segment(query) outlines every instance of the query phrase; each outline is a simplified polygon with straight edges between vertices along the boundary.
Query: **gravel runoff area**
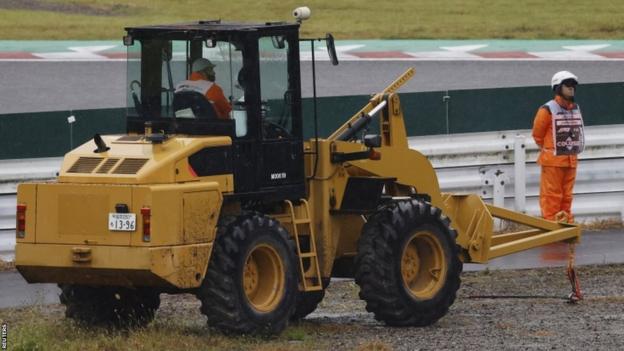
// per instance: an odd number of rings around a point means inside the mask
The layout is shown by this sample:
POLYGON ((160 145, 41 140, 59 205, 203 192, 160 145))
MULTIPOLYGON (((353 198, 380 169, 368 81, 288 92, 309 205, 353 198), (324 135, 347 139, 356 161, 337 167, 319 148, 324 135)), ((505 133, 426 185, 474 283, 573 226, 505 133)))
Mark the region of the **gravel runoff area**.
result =
POLYGON ((307 319, 307 323, 332 324, 340 331, 322 336, 339 349, 350 349, 373 337, 391 350, 512 350, 624 350, 624 265, 607 265, 602 266, 586 266, 577 268, 585 300, 575 304, 567 303, 566 298, 571 289, 563 268, 549 268, 526 270, 502 270, 464 273, 457 300, 448 314, 434 325, 426 328, 395 328, 385 327, 364 311, 364 304, 356 298, 358 289, 352 281, 342 281, 332 285, 320 308, 307 319))
MULTIPOLYGON (((260 339, 253 349, 267 350, 264 346, 281 350, 546 350, 624 350, 624 265, 580 266, 578 271, 585 299, 577 304, 569 304, 564 300, 571 289, 563 268, 546 268, 527 270, 499 270, 464 273, 457 300, 448 314, 434 325, 423 328, 399 328, 387 327, 374 320, 373 316, 365 311, 364 304, 358 297, 358 288, 352 280, 334 280, 328 288, 326 297, 315 312, 294 328, 303 331, 306 340, 272 344, 260 339)), ((179 323, 182 318, 185 328, 197 330, 208 337, 214 332, 206 327, 205 319, 199 312, 199 304, 193 295, 162 295, 162 302, 154 323, 161 324, 179 323)), ((64 309, 59 305, 39 306, 45 320, 62 321, 64 309)), ((126 349, 122 344, 118 349, 126 349)))

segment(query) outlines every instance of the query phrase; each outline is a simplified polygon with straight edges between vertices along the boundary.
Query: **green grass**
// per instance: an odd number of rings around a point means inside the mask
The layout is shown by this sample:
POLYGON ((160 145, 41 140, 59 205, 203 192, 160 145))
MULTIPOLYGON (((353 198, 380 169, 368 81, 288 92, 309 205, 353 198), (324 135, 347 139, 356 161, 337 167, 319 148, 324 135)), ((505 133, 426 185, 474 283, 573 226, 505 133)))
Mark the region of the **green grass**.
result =
POLYGON ((126 332, 101 329, 88 329, 62 317, 63 309, 59 306, 41 306, 24 308, 0 310, 0 321, 8 323, 8 349, 18 351, 57 351, 77 351, 104 350, 108 351, 133 350, 139 351, 144 350, 252 350, 259 351, 300 350, 310 350, 330 347, 323 341, 315 337, 318 326, 310 324, 303 324, 290 327, 279 336, 270 338, 243 336, 226 336, 210 329, 202 321, 190 320, 181 315, 157 319, 146 328, 126 332))
POLYGON ((312 18, 303 25, 303 36, 319 36, 331 31, 338 39, 468 39, 490 38, 513 39, 624 39, 624 5, 615 0, 571 0, 564 2, 533 0, 404 0, 369 2, 358 0, 311 0, 302 2, 298 0, 236 1, 190 0, 185 1, 151 0, 118 1, 110 0, 30 0, 35 6, 25 10, 18 0, 9 0, 4 4, 0 1, 0 39, 120 39, 125 26, 220 18, 225 20, 258 21, 292 20, 291 10, 306 3, 312 10, 312 18))

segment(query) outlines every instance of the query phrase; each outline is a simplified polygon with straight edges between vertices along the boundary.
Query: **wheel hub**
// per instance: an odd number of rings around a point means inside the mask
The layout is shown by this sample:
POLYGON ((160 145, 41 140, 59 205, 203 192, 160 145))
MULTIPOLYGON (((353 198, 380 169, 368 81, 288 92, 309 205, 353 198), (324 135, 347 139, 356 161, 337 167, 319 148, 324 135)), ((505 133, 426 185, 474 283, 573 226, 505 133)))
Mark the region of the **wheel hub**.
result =
POLYGON ((244 289, 247 296, 253 295, 256 290, 258 286, 258 268, 255 260, 251 255, 247 261, 245 265, 244 272, 244 289))
POLYGON ((418 299, 427 299, 431 298, 442 288, 447 270, 447 265, 442 244, 435 234, 428 231, 421 231, 412 235, 404 249, 401 259, 401 274, 405 288, 412 295, 418 299))
POLYGON ((252 307, 260 312, 269 312, 275 309, 284 295, 285 277, 283 265, 281 258, 274 248, 265 244, 261 244, 256 246, 249 252, 243 268, 243 287, 245 295, 252 307))
POLYGON ((407 247, 402 259, 402 264, 403 270, 402 268, 403 279, 406 281, 413 281, 416 277, 418 275, 418 271, 420 267, 420 262, 416 248, 412 245, 407 247))

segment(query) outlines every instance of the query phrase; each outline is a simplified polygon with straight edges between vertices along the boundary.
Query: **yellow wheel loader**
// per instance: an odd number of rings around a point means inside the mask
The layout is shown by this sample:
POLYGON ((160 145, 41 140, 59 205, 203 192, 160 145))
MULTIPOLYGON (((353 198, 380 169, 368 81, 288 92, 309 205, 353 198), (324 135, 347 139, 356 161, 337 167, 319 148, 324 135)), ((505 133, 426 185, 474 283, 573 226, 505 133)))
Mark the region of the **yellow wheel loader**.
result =
MULTIPOLYGON (((425 156, 409 148, 397 89, 415 73, 409 69, 328 137, 304 141, 300 73, 300 43, 319 41, 299 37, 299 23, 249 24, 201 21, 192 23, 127 28, 127 134, 98 136, 66 154, 56 181, 18 185, 16 267, 29 283, 59 283, 67 316, 85 324, 129 327, 149 323, 159 305, 159 293, 195 293, 210 325, 228 333, 274 334, 314 311, 332 277, 352 277, 360 287, 360 296, 377 319, 393 326, 427 326, 444 316, 456 298, 463 262, 485 263, 494 258, 556 241, 576 242, 581 235, 578 226, 551 222, 485 204, 478 195, 441 194, 435 171, 425 156), (493 217, 514 221, 532 229, 493 235, 493 217), (208 91, 218 87, 229 102, 228 116, 219 116, 208 91), (194 65, 200 58, 210 61, 212 80, 197 79, 194 65)), ((330 58, 335 61, 332 36, 326 36, 330 58)))

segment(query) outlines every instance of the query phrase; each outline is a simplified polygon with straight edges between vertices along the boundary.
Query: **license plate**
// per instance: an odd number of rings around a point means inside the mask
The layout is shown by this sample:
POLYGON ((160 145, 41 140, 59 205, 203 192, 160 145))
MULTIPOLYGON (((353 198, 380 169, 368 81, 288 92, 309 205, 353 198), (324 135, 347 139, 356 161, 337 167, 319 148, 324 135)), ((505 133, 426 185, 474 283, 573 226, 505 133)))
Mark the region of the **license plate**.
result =
POLYGON ((108 227, 110 231, 135 231, 136 227, 136 214, 132 213, 109 213, 108 227))

